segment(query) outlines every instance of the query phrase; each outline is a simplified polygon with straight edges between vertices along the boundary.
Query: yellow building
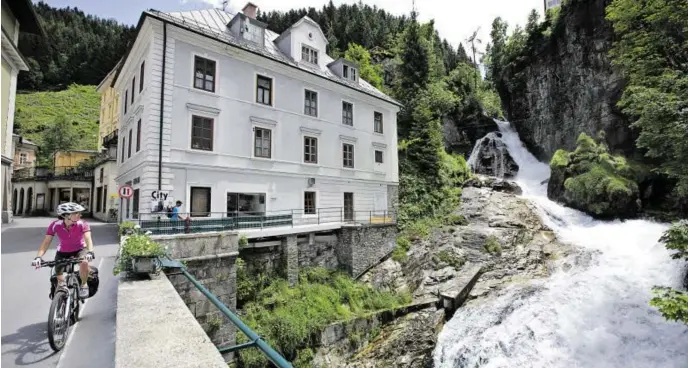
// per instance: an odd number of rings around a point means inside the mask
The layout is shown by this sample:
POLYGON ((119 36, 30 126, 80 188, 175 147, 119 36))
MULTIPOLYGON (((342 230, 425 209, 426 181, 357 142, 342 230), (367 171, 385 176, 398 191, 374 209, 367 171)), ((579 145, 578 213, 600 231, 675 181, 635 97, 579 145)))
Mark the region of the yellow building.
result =
POLYGON ((70 170, 76 168, 79 164, 90 159, 94 159, 98 155, 98 151, 90 150, 68 150, 64 151, 59 151, 54 154, 54 159, 55 173, 57 174, 63 172, 61 171, 70 170))
POLYGON ((121 60, 108 74, 98 86, 97 90, 101 95, 100 111, 99 132, 97 147, 102 148, 112 143, 113 138, 115 145, 117 140, 117 133, 119 126, 119 120, 120 110, 119 106, 120 98, 119 94, 115 89, 111 87, 112 81, 116 71, 121 65, 121 60))
POLYGON ((0 136, 2 140, 0 144, 2 151, 2 223, 12 222, 11 201, 12 179, 12 167, 14 155, 13 130, 17 74, 21 71, 28 71, 29 69, 25 59, 18 50, 19 32, 26 32, 45 37, 45 33, 41 26, 32 4, 31 0, 2 0, 1 9, 2 43, 2 74, 0 78, 2 103, 0 112, 1 124, 0 136))

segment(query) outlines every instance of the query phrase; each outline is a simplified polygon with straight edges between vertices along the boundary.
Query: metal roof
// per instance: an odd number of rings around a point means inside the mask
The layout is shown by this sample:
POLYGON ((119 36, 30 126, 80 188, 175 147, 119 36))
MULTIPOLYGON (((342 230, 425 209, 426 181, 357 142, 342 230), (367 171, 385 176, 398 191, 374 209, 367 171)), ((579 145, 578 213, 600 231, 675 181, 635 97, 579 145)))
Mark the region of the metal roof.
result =
MULTIPOLYGON (((237 38, 231 32, 227 26, 234 15, 218 9, 209 9, 180 12, 165 13, 152 9, 143 13, 142 17, 148 15, 171 23, 175 25, 207 36, 263 56, 333 81, 359 91, 386 101, 395 105, 402 106, 399 102, 379 90, 366 81, 360 78, 355 82, 335 75, 327 68, 310 67, 299 63, 287 55, 281 52, 274 42, 280 35, 266 28, 265 33, 265 41, 263 46, 237 38)), ((336 61, 323 52, 320 57, 324 62, 324 66, 336 61)))

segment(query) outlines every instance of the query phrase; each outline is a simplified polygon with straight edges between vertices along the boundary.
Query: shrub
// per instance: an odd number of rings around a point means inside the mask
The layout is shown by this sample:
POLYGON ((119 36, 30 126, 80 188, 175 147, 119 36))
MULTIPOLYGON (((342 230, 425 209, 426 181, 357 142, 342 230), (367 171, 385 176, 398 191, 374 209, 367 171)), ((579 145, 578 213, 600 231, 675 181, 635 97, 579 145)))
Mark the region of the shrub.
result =
POLYGON ((127 271, 130 269, 132 259, 139 257, 157 257, 165 255, 165 249, 158 243, 153 241, 148 235, 140 234, 136 234, 128 237, 122 245, 113 270, 113 274, 116 275, 123 271, 127 271))
POLYGON ((483 250, 488 253, 495 254, 501 254, 502 250, 502 248, 498 240, 494 235, 491 235, 487 237, 483 250))

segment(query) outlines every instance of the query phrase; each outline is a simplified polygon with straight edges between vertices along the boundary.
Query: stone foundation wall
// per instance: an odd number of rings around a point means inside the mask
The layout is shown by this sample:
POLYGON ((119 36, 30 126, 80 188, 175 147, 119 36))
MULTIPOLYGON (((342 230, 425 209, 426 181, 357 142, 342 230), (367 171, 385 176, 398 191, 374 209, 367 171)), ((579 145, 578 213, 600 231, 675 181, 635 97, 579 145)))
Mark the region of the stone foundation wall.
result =
POLYGON ((302 238, 304 239, 299 238, 298 245, 298 251, 299 267, 323 267, 329 269, 339 269, 339 264, 336 251, 338 242, 338 237, 336 233, 329 235, 315 235, 302 238))
POLYGON ((364 226, 358 225, 342 227, 338 247, 338 256, 340 263, 355 279, 369 268, 375 265, 384 257, 393 251, 396 244, 397 229, 396 224, 373 224, 364 226))

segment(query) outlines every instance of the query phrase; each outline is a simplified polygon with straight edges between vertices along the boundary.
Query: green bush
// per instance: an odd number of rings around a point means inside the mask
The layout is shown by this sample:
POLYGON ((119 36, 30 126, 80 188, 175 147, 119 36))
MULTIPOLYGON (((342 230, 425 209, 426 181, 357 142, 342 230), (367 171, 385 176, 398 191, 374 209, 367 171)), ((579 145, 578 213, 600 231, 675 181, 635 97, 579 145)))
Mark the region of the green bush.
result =
POLYGON ((438 260, 447 264, 452 267, 456 270, 458 270, 465 264, 466 260, 452 251, 448 250, 442 250, 437 255, 438 260))
POLYGON ((494 235, 491 235, 487 237, 485 244, 483 248, 483 251, 491 254, 501 254, 502 250, 502 249, 501 245, 498 240, 494 235))
MULTIPOLYGON (((312 337, 328 325, 334 322, 347 320, 373 312, 403 306, 411 301, 410 295, 378 291, 365 284, 356 282, 346 275, 338 272, 333 272, 320 268, 302 270, 299 283, 291 288, 284 279, 275 279, 265 288, 259 291, 256 300, 246 304, 243 311, 242 318, 249 326, 287 359, 299 362, 299 366, 305 367, 312 357, 312 353, 307 350, 315 344, 312 337)), ((243 366, 252 368, 259 367, 268 367, 268 363, 264 356, 249 349, 241 351, 239 355, 243 366)), ((242 334, 237 334, 238 343, 247 342, 247 338, 242 334)))
POLYGON ((123 222, 119 224, 118 231, 120 236, 124 235, 128 233, 133 233, 136 228, 136 223, 135 223, 131 221, 123 221, 123 222))
POLYGON ((122 246, 113 270, 113 274, 116 275, 123 271, 127 271, 131 265, 131 259, 138 257, 159 257, 165 255, 165 250, 159 243, 154 242, 148 235, 136 234, 128 237, 126 239, 122 246))

